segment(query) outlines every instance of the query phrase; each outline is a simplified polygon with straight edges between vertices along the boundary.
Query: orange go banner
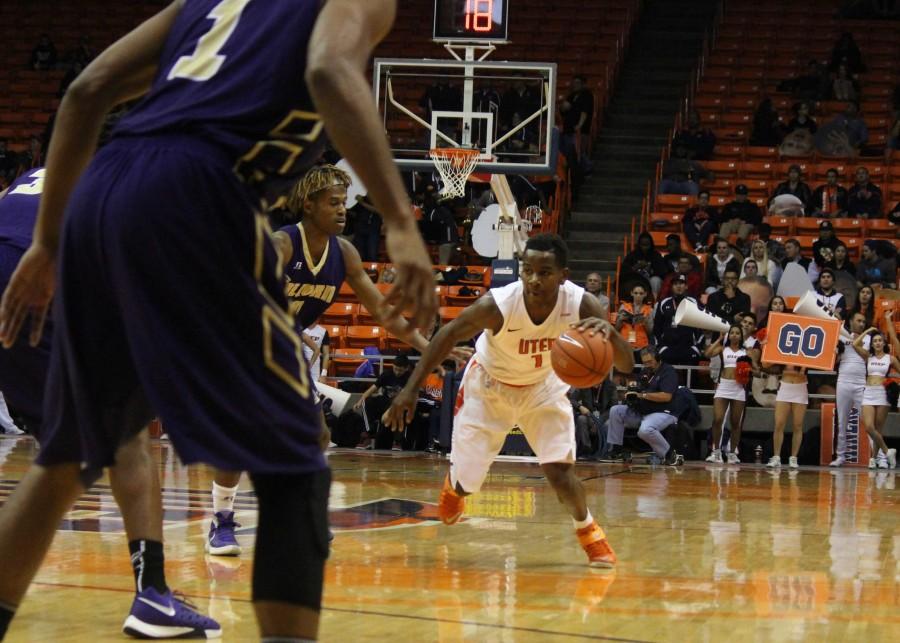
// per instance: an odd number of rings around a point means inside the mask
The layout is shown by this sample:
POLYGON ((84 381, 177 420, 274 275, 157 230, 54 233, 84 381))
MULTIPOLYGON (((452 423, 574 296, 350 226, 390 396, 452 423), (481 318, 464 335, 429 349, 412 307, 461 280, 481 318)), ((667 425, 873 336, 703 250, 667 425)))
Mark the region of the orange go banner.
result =
POLYGON ((770 313, 766 333, 766 343, 763 349, 762 360, 769 363, 796 366, 819 370, 833 370, 837 343, 839 339, 841 321, 832 319, 821 319, 793 314, 770 313))

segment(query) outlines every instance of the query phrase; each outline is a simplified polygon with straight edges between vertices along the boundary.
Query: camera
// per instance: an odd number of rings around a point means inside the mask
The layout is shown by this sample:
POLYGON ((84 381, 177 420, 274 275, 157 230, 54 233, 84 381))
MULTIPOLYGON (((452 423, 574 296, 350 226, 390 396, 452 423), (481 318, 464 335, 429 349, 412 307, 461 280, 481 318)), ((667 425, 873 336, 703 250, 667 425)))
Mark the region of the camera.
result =
POLYGON ((628 382, 625 395, 625 403, 629 406, 636 406, 640 400, 641 385, 635 381, 628 382))

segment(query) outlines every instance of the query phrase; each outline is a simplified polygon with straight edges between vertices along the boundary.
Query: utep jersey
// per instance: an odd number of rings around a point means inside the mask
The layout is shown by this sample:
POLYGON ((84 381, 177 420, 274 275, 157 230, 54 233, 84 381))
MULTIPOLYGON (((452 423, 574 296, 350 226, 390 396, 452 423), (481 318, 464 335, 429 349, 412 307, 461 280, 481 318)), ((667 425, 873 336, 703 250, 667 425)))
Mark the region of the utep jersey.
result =
POLYGON ((297 328, 301 330, 315 325, 317 320, 334 301, 345 278, 345 266, 338 237, 330 236, 326 250, 318 262, 314 264, 309 252, 301 222, 279 229, 292 239, 293 255, 290 263, 285 269, 285 285, 290 311, 295 318, 297 328))
POLYGON ((323 124, 313 105, 304 80, 309 39, 320 10, 321 0, 187 0, 175 21, 165 45, 157 74, 149 94, 115 127, 113 138, 168 134, 200 138, 219 147, 234 159, 234 171, 260 196, 279 192, 291 184, 318 156, 324 144, 323 124))
POLYGON ((486 329, 477 340, 475 360, 492 377, 506 384, 519 385, 531 385, 553 378, 563 390, 569 387, 558 378, 551 368, 550 351, 554 342, 567 329, 569 324, 578 320, 584 289, 567 280, 560 288, 555 308, 541 324, 534 324, 525 307, 523 282, 520 280, 499 288, 491 289, 490 293, 503 316, 503 325, 497 333, 486 329))
POLYGON ((40 198, 43 188, 45 168, 36 168, 24 174, 11 184, 4 198, 0 200, 0 243, 25 251, 30 246, 37 215, 40 198))
MULTIPOLYGON (((851 382, 858 385, 863 385, 867 374, 867 363, 854 349, 852 345, 857 336, 855 334, 852 339, 841 336, 839 340, 844 346, 837 369, 839 382, 851 382)), ((862 346, 865 350, 869 350, 870 342, 870 336, 867 335, 862 342, 862 346)))

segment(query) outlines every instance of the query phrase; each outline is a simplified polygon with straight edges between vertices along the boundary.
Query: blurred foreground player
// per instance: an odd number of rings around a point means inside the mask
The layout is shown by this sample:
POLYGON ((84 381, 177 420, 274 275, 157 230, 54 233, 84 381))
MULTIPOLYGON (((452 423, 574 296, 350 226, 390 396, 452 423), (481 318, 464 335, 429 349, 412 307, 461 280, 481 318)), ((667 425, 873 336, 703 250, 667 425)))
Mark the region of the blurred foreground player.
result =
POLYGON ((0 339, 9 348, 30 316, 32 344, 37 342, 58 279, 42 451, 0 514, 0 634, 6 628, 49 547, 61 516, 114 459, 116 449, 158 413, 183 463, 205 462, 222 469, 250 471, 260 507, 253 575, 253 603, 263 639, 316 639, 327 545, 327 505, 330 477, 320 444, 322 428, 299 338, 289 315, 276 248, 262 210, 268 195, 293 182, 320 152, 324 128, 366 185, 387 226, 387 250, 397 268, 397 282, 385 301, 385 318, 394 318, 411 308, 416 326, 431 322, 437 308, 429 259, 383 134, 364 72, 371 51, 390 29, 396 9, 394 0, 300 0, 272 3, 243 0, 199 0, 173 3, 106 50, 71 84, 58 112, 34 240, 16 270, 0 304, 0 339), (114 105, 149 92, 118 126, 110 143, 91 160, 104 116, 114 105))
POLYGON ((603 309, 598 299, 568 280, 567 247, 558 235, 540 234, 528 239, 521 262, 521 279, 504 287, 491 290, 436 333, 403 390, 385 414, 384 421, 395 430, 400 430, 413 416, 419 389, 428 374, 438 365, 442 356, 459 342, 468 340, 480 333, 474 358, 468 365, 459 390, 452 437, 451 466, 440 495, 439 514, 445 524, 455 524, 464 512, 464 497, 479 490, 510 429, 518 424, 537 456, 542 469, 561 502, 572 516, 578 538, 593 567, 613 567, 617 559, 604 533, 587 508, 584 488, 574 472, 576 449, 574 416, 567 394, 569 388, 551 369, 550 352, 553 342, 571 326, 605 334, 613 344, 615 368, 629 374, 634 368, 632 348, 602 316, 603 309))
MULTIPOLYGON (((199 614, 171 593, 165 580, 164 563, 161 495, 156 463, 151 455, 148 431, 143 429, 123 444, 115 452, 115 466, 110 467, 110 486, 121 511, 136 582, 136 596, 123 628, 126 633, 143 638, 171 638, 200 629, 209 637, 220 633, 219 624, 199 614), (160 612, 152 604, 173 606, 174 611, 160 612)), ((37 429, 36 438, 43 440, 39 428, 42 422, 44 390, 50 362, 50 324, 46 322, 40 342, 35 346, 19 340, 8 350, 0 351, 0 388, 6 390, 12 405, 26 416, 29 425, 37 429)), ((44 182, 45 168, 37 168, 24 174, 12 184, 0 200, 0 288, 5 288, 19 260, 30 244, 44 182)))
MULTIPOLYGON (((316 325, 319 318, 334 301, 346 279, 359 302, 385 330, 421 352, 427 347, 427 340, 402 317, 386 319, 382 312, 384 297, 364 269, 360 255, 354 245, 339 236, 343 232, 347 216, 345 204, 352 177, 334 165, 323 165, 311 168, 292 191, 288 201, 288 208, 300 222, 279 229, 273 235, 284 271, 287 296, 298 334, 316 325)), ((240 472, 216 470, 213 486, 213 517, 206 543, 206 551, 212 555, 236 556, 242 552, 235 535, 234 500, 241 476, 240 472)), ((452 357, 463 362, 470 356, 470 349, 459 348, 452 351, 452 357)))

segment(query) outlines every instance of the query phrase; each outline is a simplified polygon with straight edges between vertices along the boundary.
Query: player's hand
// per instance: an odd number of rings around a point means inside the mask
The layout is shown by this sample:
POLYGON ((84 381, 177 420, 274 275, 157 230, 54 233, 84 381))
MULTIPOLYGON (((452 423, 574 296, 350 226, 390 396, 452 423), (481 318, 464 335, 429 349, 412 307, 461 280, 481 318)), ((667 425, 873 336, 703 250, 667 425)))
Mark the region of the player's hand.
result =
POLYGON ((391 405, 383 415, 382 420, 383 424, 391 429, 395 432, 402 432, 407 424, 413 419, 418 398, 417 391, 410 391, 405 388, 393 399, 391 405))
POLYGON ((892 310, 887 310, 884 314, 885 319, 890 322, 892 318, 892 310))
POLYGON ((357 411, 363 408, 364 403, 365 399, 366 398, 362 397, 352 406, 353 410, 357 411))
POLYGON ((388 254, 396 269, 396 276, 392 287, 382 303, 382 314, 386 323, 399 318, 404 310, 413 312, 412 326, 418 328, 428 328, 433 326, 438 307, 438 300, 435 292, 432 265, 423 241, 416 227, 412 225, 399 229, 393 227, 388 229, 386 236, 386 246, 388 254))
POLYGON ((593 336, 599 333, 605 336, 608 340, 615 330, 611 323, 604 319, 596 317, 589 317, 570 324, 570 327, 578 330, 581 332, 588 332, 589 336, 593 336))
POLYGON ((0 340, 5 348, 10 348, 15 342, 26 319, 30 316, 31 320, 29 338, 30 346, 37 346, 41 337, 45 320, 55 289, 56 254, 41 245, 32 245, 24 254, 12 276, 0 303, 0 340))

